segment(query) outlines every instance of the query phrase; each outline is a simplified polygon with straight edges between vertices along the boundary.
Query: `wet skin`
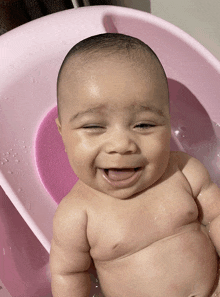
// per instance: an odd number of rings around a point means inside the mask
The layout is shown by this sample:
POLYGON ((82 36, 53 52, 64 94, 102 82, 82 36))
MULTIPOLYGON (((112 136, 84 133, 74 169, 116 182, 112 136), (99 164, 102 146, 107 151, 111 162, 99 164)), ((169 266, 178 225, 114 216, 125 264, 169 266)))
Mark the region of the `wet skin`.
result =
POLYGON ((200 162, 183 153, 170 151, 170 121, 167 90, 161 72, 154 70, 156 66, 149 60, 148 67, 142 66, 137 67, 116 57, 80 65, 77 69, 70 66, 63 78, 60 94, 64 103, 62 107, 61 123, 57 120, 58 128, 61 134, 70 163, 79 180, 72 190, 61 202, 54 218, 54 234, 52 242, 51 257, 52 288, 54 296, 89 296, 89 280, 87 271, 93 259, 105 297, 121 297, 125 296, 154 297, 170 296, 177 297, 201 296, 208 297, 214 289, 217 273, 217 255, 215 249, 220 250, 219 222, 220 206, 220 192, 217 186, 212 183, 206 170, 200 162), (206 225, 210 225, 209 236, 206 225))

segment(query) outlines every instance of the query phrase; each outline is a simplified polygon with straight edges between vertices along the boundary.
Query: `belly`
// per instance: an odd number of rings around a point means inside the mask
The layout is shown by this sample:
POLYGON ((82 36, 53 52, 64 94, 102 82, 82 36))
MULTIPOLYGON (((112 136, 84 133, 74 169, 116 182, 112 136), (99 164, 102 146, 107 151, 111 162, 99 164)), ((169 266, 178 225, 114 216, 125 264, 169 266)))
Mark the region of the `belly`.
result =
POLYGON ((195 296, 204 297, 208 297, 214 285, 217 274, 217 256, 214 247, 209 238, 202 230, 200 226, 196 228, 183 230, 179 233, 173 236, 168 237, 158 241, 151 245, 129 255, 107 262, 97 262, 95 263, 102 289, 106 297, 162 297, 166 296, 173 297, 190 297, 195 296))

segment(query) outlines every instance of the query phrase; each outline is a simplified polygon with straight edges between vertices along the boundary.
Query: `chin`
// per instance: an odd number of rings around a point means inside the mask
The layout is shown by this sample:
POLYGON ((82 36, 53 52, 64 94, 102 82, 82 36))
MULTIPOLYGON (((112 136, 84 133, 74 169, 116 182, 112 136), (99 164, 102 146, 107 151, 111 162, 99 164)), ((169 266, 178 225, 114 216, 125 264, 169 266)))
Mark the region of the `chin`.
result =
POLYGON ((146 187, 131 187, 133 188, 116 189, 109 190, 107 191, 102 191, 106 194, 112 197, 122 200, 130 199, 133 198, 145 190, 146 190, 146 187))

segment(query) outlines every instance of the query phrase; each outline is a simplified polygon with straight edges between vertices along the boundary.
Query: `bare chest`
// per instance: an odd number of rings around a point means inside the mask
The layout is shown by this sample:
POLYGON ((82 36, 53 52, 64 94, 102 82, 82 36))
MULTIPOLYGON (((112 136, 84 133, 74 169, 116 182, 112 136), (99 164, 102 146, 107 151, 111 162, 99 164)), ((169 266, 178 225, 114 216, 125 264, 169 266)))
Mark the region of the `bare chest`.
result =
POLYGON ((97 209, 90 213, 88 228, 88 237, 91 247, 91 255, 94 260, 105 261, 116 259, 136 252, 147 247, 153 243, 162 239, 176 234, 183 231, 184 227, 195 221, 198 217, 198 208, 193 198, 186 188, 184 184, 166 182, 160 187, 156 187, 146 192, 140 196, 129 200, 115 200, 108 204, 102 205, 97 209))

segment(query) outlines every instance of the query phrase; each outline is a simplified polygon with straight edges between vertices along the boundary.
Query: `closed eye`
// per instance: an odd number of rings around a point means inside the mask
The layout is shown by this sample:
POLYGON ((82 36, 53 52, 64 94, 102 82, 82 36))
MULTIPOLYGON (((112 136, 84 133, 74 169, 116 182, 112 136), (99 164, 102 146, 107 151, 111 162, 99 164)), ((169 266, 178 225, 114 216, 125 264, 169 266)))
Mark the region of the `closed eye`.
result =
POLYGON ((135 128, 143 129, 147 129, 157 126, 153 124, 141 123, 137 125, 136 124, 135 128))
POLYGON ((101 129, 99 130, 104 129, 104 127, 96 125, 87 125, 89 126, 84 126, 81 128, 88 130, 96 130, 101 129))
POLYGON ((101 126, 91 125, 90 126, 86 126, 82 127, 85 129, 96 128, 103 128, 101 126))

